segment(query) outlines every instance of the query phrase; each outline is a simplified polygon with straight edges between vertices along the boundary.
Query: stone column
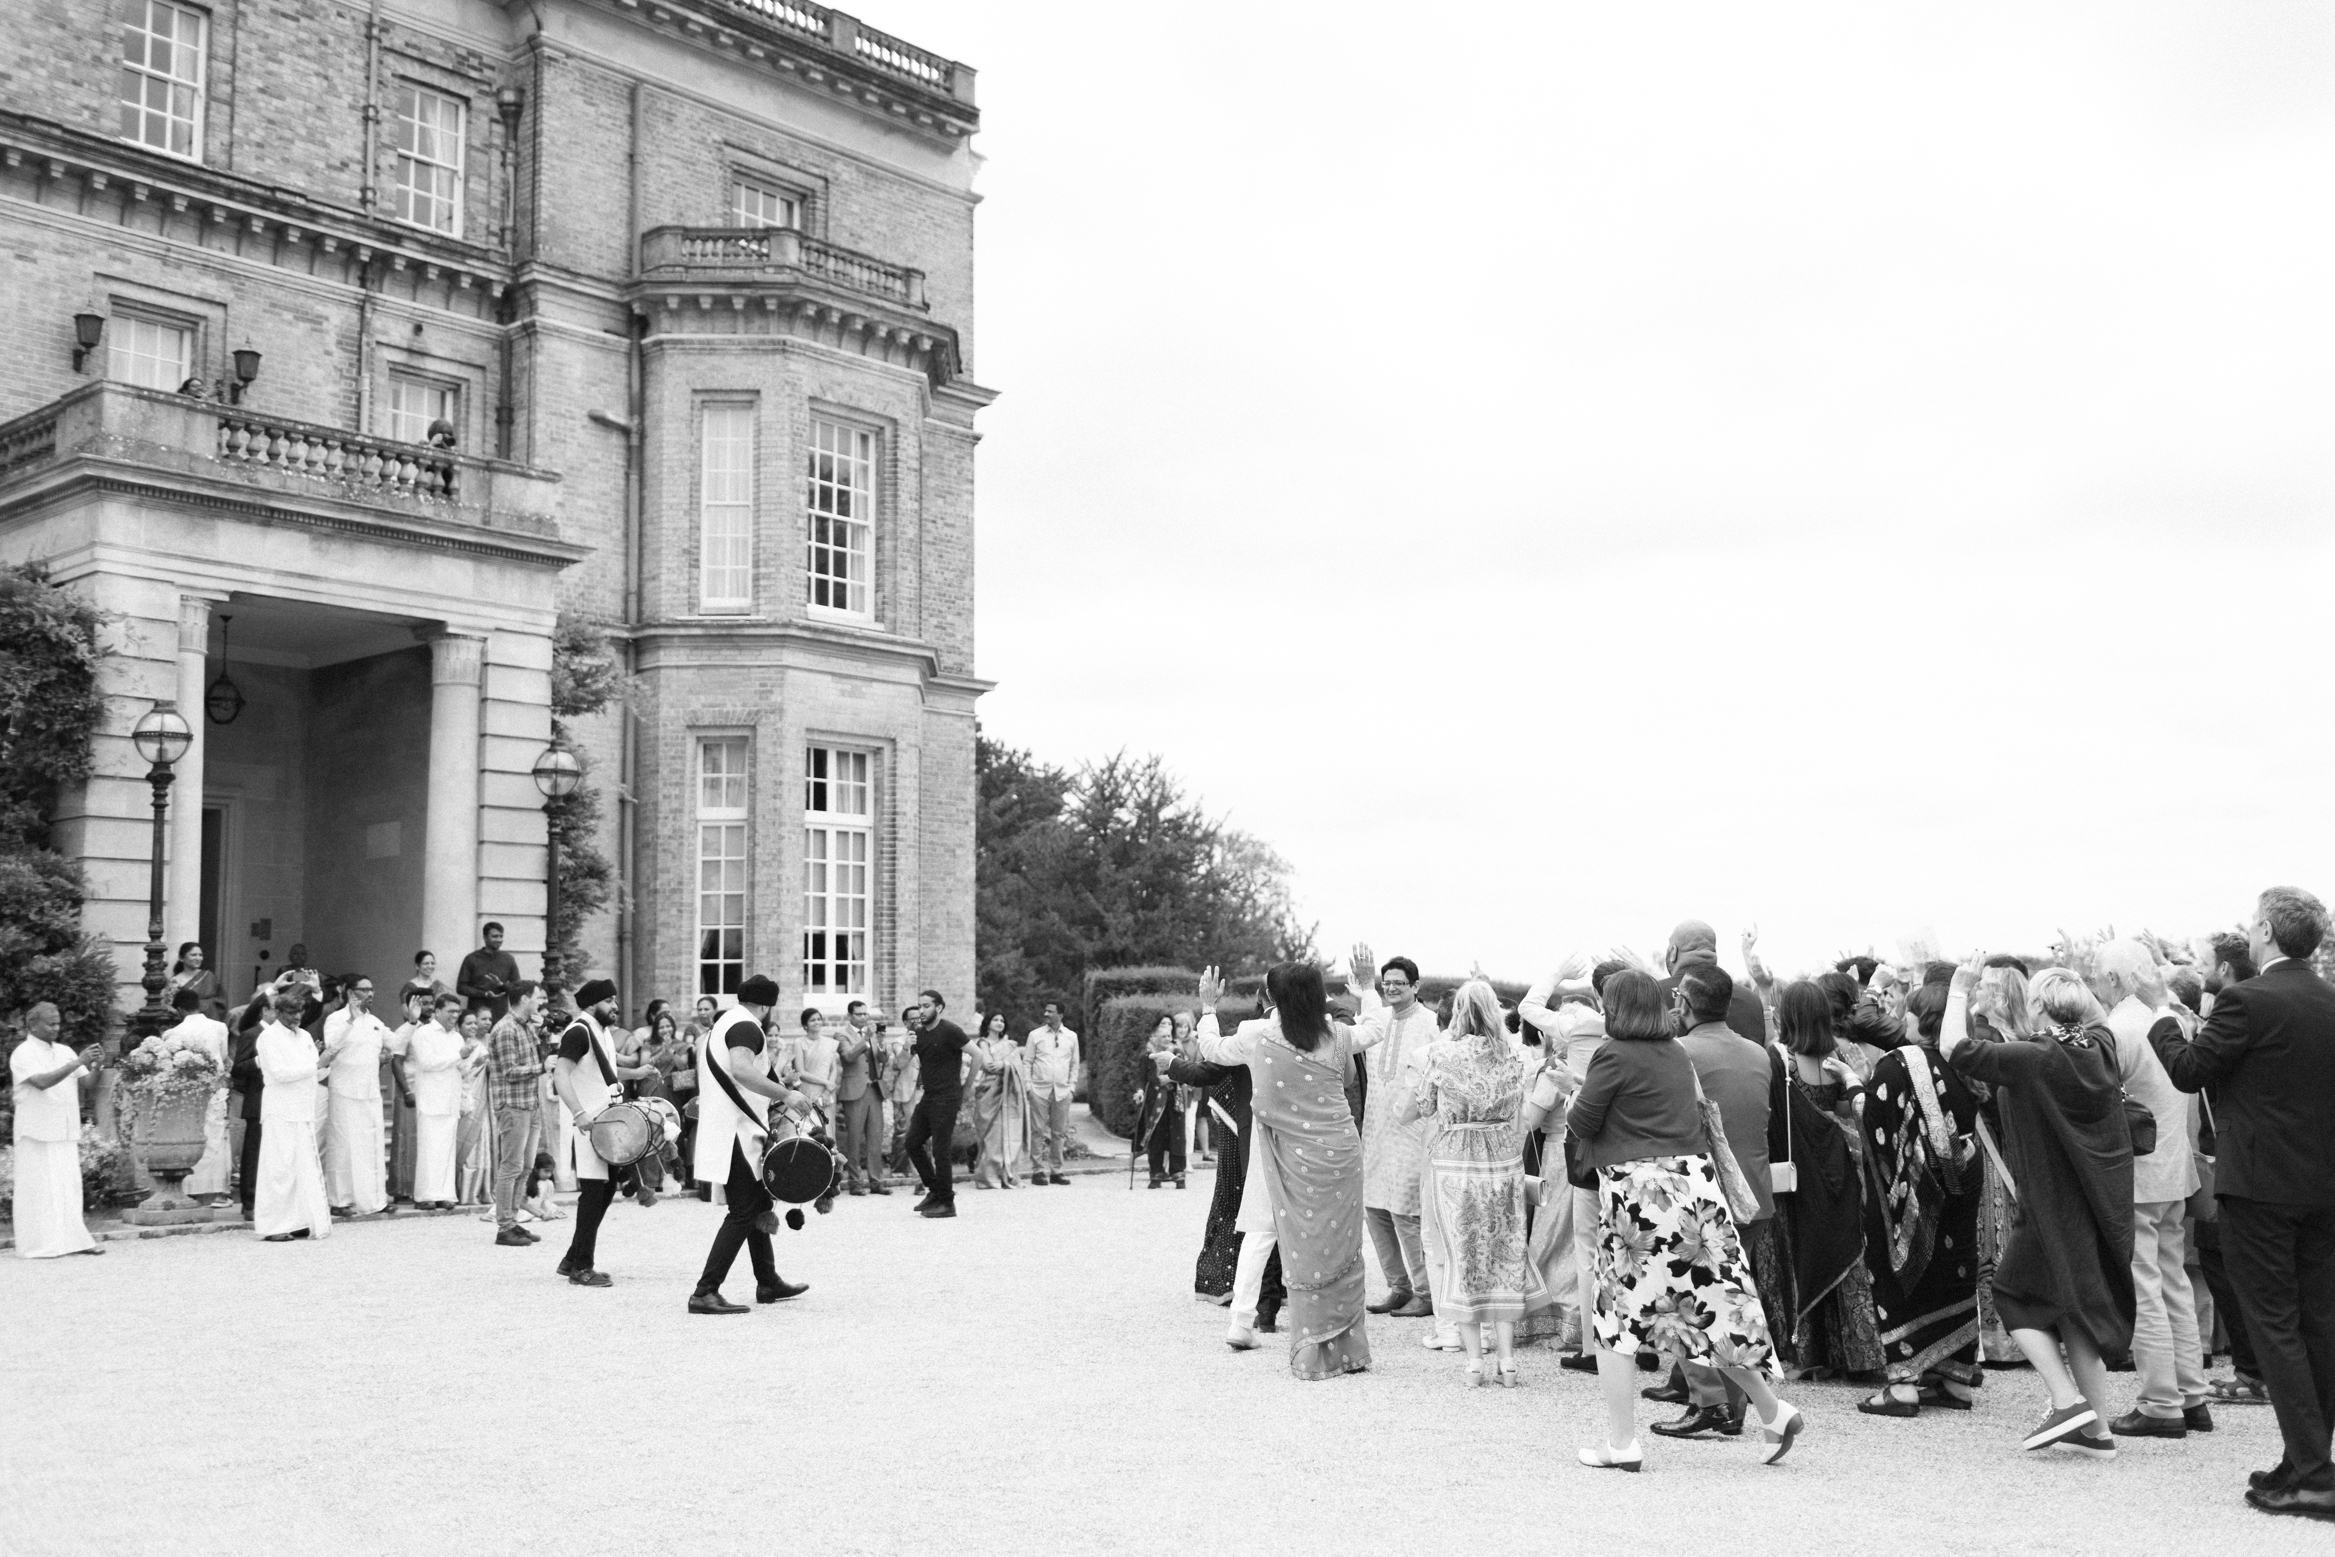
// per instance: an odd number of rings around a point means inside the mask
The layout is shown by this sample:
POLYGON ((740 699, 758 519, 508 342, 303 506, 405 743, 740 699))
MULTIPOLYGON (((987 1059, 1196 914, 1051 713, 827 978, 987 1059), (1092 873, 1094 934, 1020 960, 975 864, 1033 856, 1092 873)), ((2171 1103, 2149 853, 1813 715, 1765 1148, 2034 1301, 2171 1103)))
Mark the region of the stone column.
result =
MULTIPOLYGON (((204 706, 208 621, 217 597, 182 592, 179 598, 175 705, 192 732, 192 740, 183 758, 176 764, 171 788, 164 904, 165 943, 173 960, 181 943, 199 938, 202 868, 201 846, 208 717, 204 706)), ((221 948, 206 946, 207 966, 219 967, 221 948)))
POLYGON ((423 943, 438 956, 441 974, 451 982, 450 971, 478 941, 478 861, 480 781, 480 690, 483 638, 447 634, 432 638, 432 691, 422 925, 423 943))

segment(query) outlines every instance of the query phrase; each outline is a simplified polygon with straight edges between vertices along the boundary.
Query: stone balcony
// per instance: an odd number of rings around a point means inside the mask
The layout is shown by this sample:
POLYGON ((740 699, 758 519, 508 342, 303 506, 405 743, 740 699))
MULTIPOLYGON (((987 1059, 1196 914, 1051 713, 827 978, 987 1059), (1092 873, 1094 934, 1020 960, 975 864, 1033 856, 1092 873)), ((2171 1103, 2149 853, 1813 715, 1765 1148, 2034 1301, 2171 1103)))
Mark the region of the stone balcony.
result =
POLYGON ((649 230, 641 239, 639 274, 628 291, 634 311, 689 334, 794 335, 927 373, 938 386, 959 373, 957 331, 931 320, 924 273, 783 228, 665 226, 649 230))
POLYGON ((267 519, 426 545, 514 554, 560 564, 586 554, 561 540, 557 516, 559 477, 529 467, 294 420, 261 410, 98 380, 0 427, 0 527, 55 488, 80 481, 172 500, 260 513, 267 519))

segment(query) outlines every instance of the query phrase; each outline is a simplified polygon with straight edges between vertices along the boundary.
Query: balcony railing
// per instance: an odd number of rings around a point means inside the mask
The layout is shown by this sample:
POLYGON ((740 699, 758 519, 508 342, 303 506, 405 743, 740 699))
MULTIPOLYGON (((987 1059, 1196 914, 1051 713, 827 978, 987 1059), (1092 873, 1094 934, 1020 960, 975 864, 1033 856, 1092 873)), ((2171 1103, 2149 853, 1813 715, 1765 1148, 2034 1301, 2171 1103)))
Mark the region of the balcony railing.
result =
POLYGON ((308 423, 241 406, 96 380, 50 404, 0 426, 0 484, 36 479, 52 465, 78 457, 138 468, 178 487, 224 480, 294 500, 318 499, 362 505, 386 516, 525 532, 557 540, 558 477, 515 464, 308 423))
POLYGON ((849 14, 804 0, 717 0, 727 8, 756 16, 790 32, 819 41, 873 70, 970 104, 975 71, 865 25, 849 14))
POLYGON ((896 265, 786 229, 659 227, 643 235, 641 267, 643 279, 685 279, 693 275, 729 277, 766 274, 775 279, 793 275, 810 276, 838 288, 872 296, 906 309, 927 310, 924 272, 896 265))
POLYGON ((459 462, 450 451, 406 444, 278 418, 251 415, 238 408, 221 408, 217 418, 217 458, 226 463, 263 467, 336 484, 356 493, 427 499, 457 498, 459 462))

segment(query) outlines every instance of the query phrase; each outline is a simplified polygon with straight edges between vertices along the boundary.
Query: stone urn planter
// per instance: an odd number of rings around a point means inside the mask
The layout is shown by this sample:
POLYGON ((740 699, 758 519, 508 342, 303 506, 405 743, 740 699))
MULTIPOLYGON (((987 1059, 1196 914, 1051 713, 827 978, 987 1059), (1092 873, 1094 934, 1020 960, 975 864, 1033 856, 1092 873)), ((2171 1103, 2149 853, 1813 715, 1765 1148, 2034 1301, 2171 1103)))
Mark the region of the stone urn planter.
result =
POLYGON ((181 1185, 203 1156, 206 1146, 205 1124, 212 1089, 181 1086, 158 1092, 144 1086, 127 1089, 134 1095, 133 1147, 147 1174, 157 1183, 154 1192, 140 1205, 124 1213, 127 1220, 145 1224, 209 1220, 210 1210, 185 1196, 181 1185))

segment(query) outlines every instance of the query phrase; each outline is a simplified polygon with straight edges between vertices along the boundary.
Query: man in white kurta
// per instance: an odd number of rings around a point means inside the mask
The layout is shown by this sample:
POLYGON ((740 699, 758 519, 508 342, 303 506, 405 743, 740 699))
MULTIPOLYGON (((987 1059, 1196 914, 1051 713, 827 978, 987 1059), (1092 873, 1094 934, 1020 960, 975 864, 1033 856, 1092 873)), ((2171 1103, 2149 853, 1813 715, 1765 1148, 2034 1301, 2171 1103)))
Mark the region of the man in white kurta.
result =
POLYGON ((380 1071, 384 1048, 392 1033, 370 1010, 375 988, 370 978, 358 977, 346 989, 346 1004, 326 1018, 323 1029, 325 1046, 320 1063, 326 1074, 330 1128, 326 1157, 327 1198, 336 1213, 366 1215, 382 1212, 388 1204, 380 1071))
POLYGON ((257 1035, 255 1059, 263 1077, 262 1126, 253 1230, 267 1241, 283 1241, 300 1236, 329 1237, 330 1217, 316 1141, 318 1050, 299 1024, 308 1003, 305 993, 296 989, 275 995, 271 1019, 257 1035))
POLYGON ((1428 1122, 1423 1118, 1404 1124, 1398 1122, 1404 1100, 1414 1088, 1424 1050, 1441 1035, 1435 1015, 1416 1000, 1417 969, 1408 958, 1396 957, 1376 970, 1380 990, 1372 988, 1373 955, 1365 944, 1356 946, 1348 982, 1361 1007, 1353 1046, 1365 1055, 1367 1090, 1362 1128, 1365 1173, 1364 1200, 1366 1220, 1388 1288, 1387 1297, 1368 1309, 1402 1318, 1433 1315, 1431 1287, 1420 1230, 1421 1182, 1428 1122))
POLYGON ((180 988, 171 999, 180 1020, 163 1034, 166 1039, 178 1039, 211 1055, 218 1064, 221 1081, 206 1107, 204 1153, 184 1182, 184 1192, 191 1196, 223 1197, 229 1188, 230 1155, 227 1122, 227 1097, 224 1082, 229 1063, 229 1035, 225 1024, 206 1015, 201 1008, 201 997, 191 988, 180 988))
POLYGON ((616 1170, 594 1151, 589 1128, 596 1115, 622 1098, 620 1082, 654 1075, 653 1067, 618 1065, 605 1029, 617 1017, 616 985, 608 979, 593 979, 576 991, 577 1015, 561 1030, 551 1080, 561 1103, 566 1126, 564 1152, 580 1187, 570 1248, 555 1271, 575 1285, 607 1288, 612 1279, 595 1267, 598 1229, 616 1190, 616 1170))
POLYGON ((83 1188, 79 1158, 80 1112, 78 1077, 89 1074, 101 1051, 93 1045, 77 1053, 59 1042, 60 1014, 54 1003, 40 1002, 26 1014, 27 1036, 10 1055, 13 1106, 14 1188, 13 1214, 15 1250, 19 1258, 40 1259, 79 1253, 103 1254, 83 1221, 83 1188))
POLYGON ((455 995, 438 996, 433 1020, 412 1030, 406 1058, 415 1100, 417 1142, 414 1169, 414 1201, 417 1206, 452 1206, 457 1194, 456 1161, 462 1082, 460 1067, 464 1044, 459 1028, 462 1001, 455 995))

